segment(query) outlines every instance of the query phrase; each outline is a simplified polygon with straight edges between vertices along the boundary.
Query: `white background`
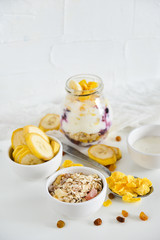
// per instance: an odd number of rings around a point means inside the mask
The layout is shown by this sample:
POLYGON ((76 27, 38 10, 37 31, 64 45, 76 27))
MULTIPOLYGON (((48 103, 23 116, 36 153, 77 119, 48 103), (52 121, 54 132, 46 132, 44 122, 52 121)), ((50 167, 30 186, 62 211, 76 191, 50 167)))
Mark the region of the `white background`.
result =
MULTIPOLYGON (((114 119, 114 131, 121 130, 127 126, 135 127, 140 124, 158 122, 160 121, 160 0, 28 0, 0 0, 0 132, 2 161, 1 178, 5 183, 8 169, 5 160, 6 142, 9 138, 13 129, 28 124, 37 124, 41 116, 48 112, 59 110, 58 106, 65 94, 64 86, 67 78, 75 74, 84 73, 91 73, 99 75, 103 79, 105 86, 104 92, 113 107, 114 119)), ((115 216, 121 208, 121 203, 117 202, 115 207, 105 209, 105 217, 106 223, 98 229, 92 227, 92 220, 79 221, 75 222, 70 221, 62 232, 55 228, 56 218, 50 216, 46 222, 47 214, 43 212, 39 213, 43 204, 39 202, 41 196, 39 190, 38 195, 34 197, 27 194, 34 194, 36 185, 40 191, 40 185, 34 182, 32 186, 20 181, 10 173, 10 177, 6 185, 1 185, 3 191, 9 191, 0 197, 3 210, 0 214, 1 227, 0 232, 0 239, 5 240, 16 239, 40 239, 52 239, 56 238, 60 239, 70 233, 70 239, 79 239, 79 230, 84 238, 94 238, 93 231, 97 231, 94 236, 98 237, 102 232, 101 239, 111 238, 116 240, 122 232, 122 239, 140 239, 145 236, 145 239, 159 240, 158 218, 154 206, 159 208, 159 204, 154 202, 154 198, 146 201, 145 209, 154 215, 148 223, 134 222, 134 207, 128 207, 133 214, 130 226, 129 219, 127 225, 117 225, 110 216, 115 216), (24 199, 19 192, 25 188, 27 193, 24 199), (31 208, 33 215, 33 223, 29 214, 31 208), (27 216, 22 203, 25 199, 24 206, 27 210, 27 216), (9 182, 14 183, 10 187, 9 182), (109 211, 110 217, 106 217, 109 211), (137 236, 140 230, 140 237, 137 236), (15 192, 13 189, 16 184, 15 192)), ((138 171, 143 175, 150 176, 156 185, 155 174, 158 178, 159 172, 149 172, 134 166, 126 165, 124 158, 118 170, 125 170, 131 173, 138 171)), ((125 140, 122 147, 127 155, 125 140)), ((160 196, 156 195, 158 201, 160 196)))

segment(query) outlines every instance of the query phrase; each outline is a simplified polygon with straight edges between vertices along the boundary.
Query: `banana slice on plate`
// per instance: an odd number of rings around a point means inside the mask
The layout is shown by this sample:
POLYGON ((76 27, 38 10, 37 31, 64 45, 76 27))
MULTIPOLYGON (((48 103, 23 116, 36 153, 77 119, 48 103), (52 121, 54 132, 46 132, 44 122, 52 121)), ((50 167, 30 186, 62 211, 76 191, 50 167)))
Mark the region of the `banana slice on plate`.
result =
POLYGON ((53 141, 52 139, 51 144, 54 154, 54 156, 57 154, 60 148, 60 144, 54 140, 53 141))
POLYGON ((122 157, 122 153, 120 149, 116 147, 110 146, 107 147, 111 147, 115 153, 116 155, 117 160, 120 160, 122 157))
POLYGON ((14 131, 13 131, 11 139, 11 144, 13 149, 14 149, 19 145, 25 145, 26 143, 25 138, 23 132, 23 128, 19 128, 17 129, 14 131))
POLYGON ((68 85, 69 87, 70 88, 74 90, 81 91, 82 91, 82 87, 81 86, 78 82, 74 80, 70 80, 68 85))
POLYGON ((103 144, 96 144, 98 145, 91 146, 88 150, 88 154, 90 158, 105 166, 108 165, 115 163, 117 159, 116 158, 115 151, 114 153, 113 149, 103 144))
POLYGON ((39 128, 45 132, 51 130, 58 130, 60 127, 60 116, 56 114, 48 114, 44 116, 41 120, 39 124, 39 128))
POLYGON ((28 125, 23 128, 24 136, 26 136, 26 134, 31 133, 35 133, 39 134, 43 139, 44 137, 44 141, 45 139, 49 144, 49 139, 47 135, 39 128, 35 126, 31 125, 28 125))
POLYGON ((40 159, 35 156, 29 151, 30 152, 27 152, 20 157, 19 162, 20 163, 24 165, 32 165, 44 163, 44 161, 40 159))
POLYGON ((38 134, 36 133, 28 133, 26 136, 26 141, 27 145, 29 148, 32 154, 36 156, 38 158, 44 160, 44 161, 49 160, 52 158, 53 158, 53 151, 51 145, 38 134))

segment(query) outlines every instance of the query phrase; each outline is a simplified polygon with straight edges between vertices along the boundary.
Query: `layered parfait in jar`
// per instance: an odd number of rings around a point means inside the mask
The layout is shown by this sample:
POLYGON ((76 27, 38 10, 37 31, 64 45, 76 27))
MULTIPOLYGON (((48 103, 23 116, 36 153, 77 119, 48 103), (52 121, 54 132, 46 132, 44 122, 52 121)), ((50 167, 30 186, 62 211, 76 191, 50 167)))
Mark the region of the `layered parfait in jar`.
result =
POLYGON ((72 77, 67 80, 66 85, 66 89, 67 93, 64 104, 63 108, 63 112, 61 118, 61 128, 66 137, 73 143, 83 146, 87 146, 98 143, 107 136, 109 130, 111 126, 110 110, 108 105, 102 94, 103 87, 103 83, 101 79, 97 76, 87 74, 89 75, 77 75, 72 77))

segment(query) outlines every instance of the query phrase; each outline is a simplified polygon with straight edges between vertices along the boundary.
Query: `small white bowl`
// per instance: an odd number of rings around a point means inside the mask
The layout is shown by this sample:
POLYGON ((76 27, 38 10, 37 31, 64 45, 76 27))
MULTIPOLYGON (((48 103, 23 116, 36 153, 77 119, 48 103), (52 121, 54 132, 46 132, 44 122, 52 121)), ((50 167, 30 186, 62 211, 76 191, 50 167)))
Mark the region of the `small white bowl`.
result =
POLYGON ((100 172, 94 169, 87 167, 82 167, 76 166, 78 167, 73 167, 65 168, 61 170, 58 171, 49 177, 46 184, 46 188, 48 199, 48 205, 50 209, 50 210, 57 211, 61 214, 68 217, 69 218, 83 218, 93 214, 100 209, 103 204, 104 201, 106 196, 107 186, 106 180, 103 174, 100 172), (57 177, 59 175, 67 173, 79 173, 81 172, 88 175, 91 174, 98 174, 98 175, 102 180, 103 184, 103 188, 101 192, 95 197, 92 199, 85 202, 77 203, 69 203, 63 202, 55 198, 49 193, 48 189, 49 187, 54 181, 57 177))
POLYGON ((60 141, 57 138, 53 137, 52 138, 60 144, 60 148, 59 151, 55 157, 54 157, 50 160, 40 164, 32 165, 25 165, 17 163, 12 159, 12 154, 13 150, 12 147, 10 147, 8 152, 9 160, 9 164, 10 166, 16 174, 25 179, 30 180, 45 178, 49 176, 57 170, 61 164, 62 158, 62 145, 60 141))
POLYGON ((129 154, 131 155, 132 160, 140 166, 149 169, 156 169, 160 168, 160 154, 157 154, 147 153, 137 150, 133 145, 136 141, 144 137, 147 137, 160 136, 160 125, 147 125, 140 127, 133 130, 129 135, 127 141, 129 154))

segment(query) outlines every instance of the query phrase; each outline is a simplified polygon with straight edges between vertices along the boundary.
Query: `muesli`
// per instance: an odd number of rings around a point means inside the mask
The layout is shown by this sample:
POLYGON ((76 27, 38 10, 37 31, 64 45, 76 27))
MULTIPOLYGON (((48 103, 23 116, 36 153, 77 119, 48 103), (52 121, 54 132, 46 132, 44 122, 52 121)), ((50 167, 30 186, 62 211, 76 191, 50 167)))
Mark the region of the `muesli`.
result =
POLYGON ((56 179, 49 187, 49 191, 51 195, 61 201, 69 203, 78 203, 82 202, 87 201, 97 196, 102 190, 103 186, 101 178, 96 174, 84 175, 86 174, 80 173, 67 173, 65 174, 59 175, 56 179))

